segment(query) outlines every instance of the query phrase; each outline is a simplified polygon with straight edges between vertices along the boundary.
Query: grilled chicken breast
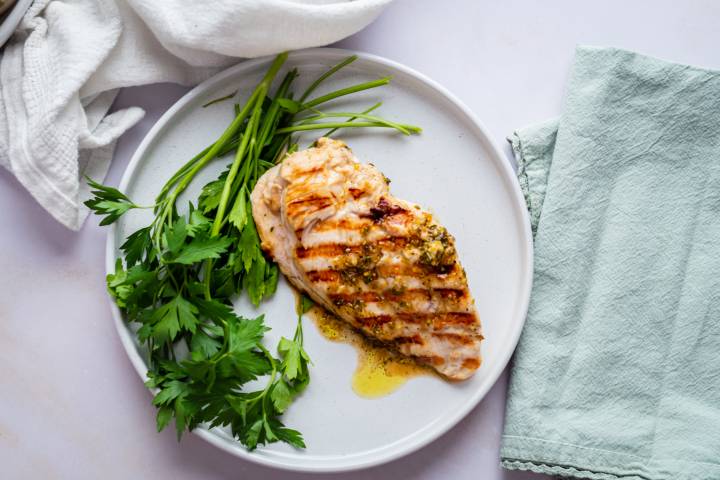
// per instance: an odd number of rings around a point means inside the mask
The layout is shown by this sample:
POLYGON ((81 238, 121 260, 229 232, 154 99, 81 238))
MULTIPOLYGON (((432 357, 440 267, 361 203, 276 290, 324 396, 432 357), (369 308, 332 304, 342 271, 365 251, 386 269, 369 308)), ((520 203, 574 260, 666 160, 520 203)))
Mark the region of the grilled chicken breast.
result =
POLYGON ((429 365, 449 379, 466 379, 480 366, 481 327, 463 269, 458 261, 453 238, 430 214, 416 205, 390 195, 387 179, 372 165, 358 162, 351 151, 343 142, 321 137, 313 147, 290 155, 260 178, 251 196, 253 214, 264 250, 278 262, 282 271, 293 285, 308 293, 313 299, 365 334, 429 365))

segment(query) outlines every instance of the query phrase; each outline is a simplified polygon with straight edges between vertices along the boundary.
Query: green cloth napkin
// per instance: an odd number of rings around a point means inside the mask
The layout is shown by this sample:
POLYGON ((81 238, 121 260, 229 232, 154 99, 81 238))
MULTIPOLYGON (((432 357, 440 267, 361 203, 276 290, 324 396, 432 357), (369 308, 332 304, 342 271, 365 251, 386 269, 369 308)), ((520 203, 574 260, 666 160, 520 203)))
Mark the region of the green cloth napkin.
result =
POLYGON ((614 48, 578 48, 561 119, 517 131, 511 139, 519 164, 518 175, 526 195, 535 231, 535 276, 527 322, 514 359, 501 453, 503 467, 591 479, 720 480, 720 72, 674 64, 614 48))

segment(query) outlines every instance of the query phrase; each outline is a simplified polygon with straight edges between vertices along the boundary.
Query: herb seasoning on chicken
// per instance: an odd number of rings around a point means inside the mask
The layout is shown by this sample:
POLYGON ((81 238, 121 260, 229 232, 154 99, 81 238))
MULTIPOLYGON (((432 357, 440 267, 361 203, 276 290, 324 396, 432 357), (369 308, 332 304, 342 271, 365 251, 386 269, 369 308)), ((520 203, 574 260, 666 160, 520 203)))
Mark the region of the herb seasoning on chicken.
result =
POLYGON ((264 250, 275 259, 291 283, 308 293, 316 301, 365 334, 432 367, 450 379, 465 379, 472 375, 481 364, 480 345, 482 339, 480 323, 451 235, 431 215, 418 206, 391 196, 386 178, 373 165, 359 163, 344 142, 321 137, 312 148, 291 154, 260 178, 252 194, 253 214, 264 250))

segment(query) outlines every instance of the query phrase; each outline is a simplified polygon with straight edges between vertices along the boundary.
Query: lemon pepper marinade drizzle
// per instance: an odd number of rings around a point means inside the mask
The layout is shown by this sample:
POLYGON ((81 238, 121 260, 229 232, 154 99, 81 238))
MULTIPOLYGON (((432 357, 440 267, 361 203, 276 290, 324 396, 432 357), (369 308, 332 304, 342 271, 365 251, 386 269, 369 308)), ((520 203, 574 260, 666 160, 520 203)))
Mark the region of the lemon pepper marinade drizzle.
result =
POLYGON ((353 391, 358 395, 365 398, 379 398, 393 393, 410 379, 418 376, 437 375, 432 369, 418 364, 413 360, 397 353, 368 339, 345 322, 339 319, 322 307, 314 306, 307 311, 306 316, 312 320, 321 335, 327 340, 351 345, 357 352, 357 366, 353 374, 351 382, 353 391))

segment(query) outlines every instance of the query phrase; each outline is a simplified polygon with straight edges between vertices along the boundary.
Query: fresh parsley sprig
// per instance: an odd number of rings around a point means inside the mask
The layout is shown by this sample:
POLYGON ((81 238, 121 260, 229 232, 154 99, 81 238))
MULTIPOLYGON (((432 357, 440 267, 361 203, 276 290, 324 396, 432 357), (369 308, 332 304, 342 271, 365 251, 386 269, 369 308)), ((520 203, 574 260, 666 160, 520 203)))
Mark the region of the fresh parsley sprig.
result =
POLYGON ((87 179, 89 186, 95 190, 91 190, 92 198, 84 203, 85 205, 97 214, 106 217, 101 220, 100 225, 103 226, 113 223, 130 209, 139 208, 143 208, 133 203, 125 194, 116 189, 100 184, 90 179, 87 179))
POLYGON ((299 448, 306 446, 300 433, 283 425, 279 418, 309 383, 309 357, 303 346, 302 315, 313 303, 304 296, 298 305, 298 322, 292 339, 282 337, 274 355, 262 343, 266 327, 262 316, 250 320, 236 315, 231 301, 244 290, 255 306, 275 292, 278 279, 278 266, 264 256, 251 211, 250 194, 261 175, 299 147, 291 139, 292 132, 330 128, 328 135, 340 128, 372 127, 390 128, 404 134, 419 133, 420 129, 369 114, 381 105, 377 104, 361 112, 323 112, 318 108, 332 100, 387 84, 391 79, 387 78, 357 84, 310 99, 311 94, 328 78, 357 59, 351 56, 320 75, 296 100, 292 88, 299 73, 294 68, 285 73, 273 93, 271 88, 288 54, 278 55, 244 104, 234 104, 235 117, 218 139, 177 170, 160 190, 152 206, 139 206, 121 192, 88 179, 93 197, 84 204, 103 218, 100 225, 110 225, 132 209, 153 208, 153 223, 132 233, 120 247, 124 258, 116 260, 115 271, 107 276, 108 290, 129 323, 137 326, 137 339, 147 347, 149 366, 147 386, 157 391, 152 403, 157 407, 157 430, 162 430, 174 419, 178 436, 201 425, 229 427, 233 435, 250 450, 269 442, 283 441, 299 448), (195 203, 190 202, 184 214, 179 212, 178 199, 205 166, 234 152, 233 158, 218 178, 205 185, 195 203), (248 392, 248 382, 265 380, 263 389, 248 392))

